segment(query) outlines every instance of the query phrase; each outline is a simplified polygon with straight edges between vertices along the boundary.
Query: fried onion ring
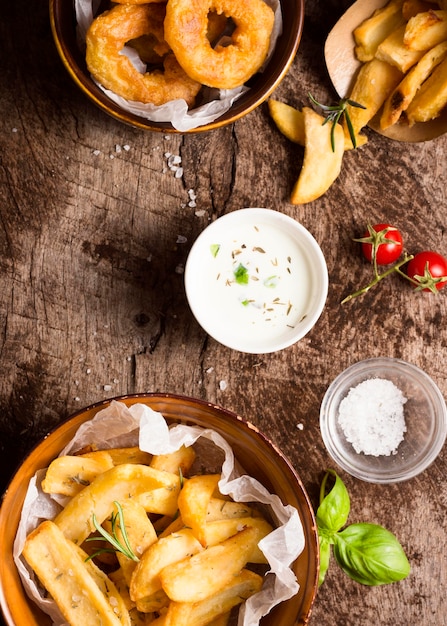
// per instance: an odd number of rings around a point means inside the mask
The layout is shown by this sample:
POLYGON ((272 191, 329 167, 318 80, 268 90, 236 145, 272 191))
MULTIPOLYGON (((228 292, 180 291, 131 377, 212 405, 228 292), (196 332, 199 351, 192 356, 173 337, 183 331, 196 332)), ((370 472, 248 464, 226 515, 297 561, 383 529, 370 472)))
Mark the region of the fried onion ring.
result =
POLYGON ((155 3, 164 3, 167 1, 165 0, 113 0, 114 3, 119 4, 138 5, 142 4, 155 3))
POLYGON ((267 55, 274 22, 274 11, 262 0, 168 0, 166 8, 165 31, 165 38, 185 72, 192 78, 210 87, 229 89, 242 85, 260 69, 267 55), (208 14, 211 10, 232 19, 235 25, 230 44, 225 47, 218 44, 213 50, 207 37, 208 14))
POLYGON ((168 51, 169 47, 164 40, 163 31, 164 6, 157 4, 119 4, 94 19, 86 35, 86 60, 88 69, 94 78, 104 87, 127 100, 153 104, 158 106, 175 99, 184 99, 190 107, 202 85, 190 78, 180 66, 171 51, 163 59, 164 72, 157 69, 141 75, 126 55, 120 53, 127 42, 145 35, 153 35, 159 43, 158 54, 168 51))

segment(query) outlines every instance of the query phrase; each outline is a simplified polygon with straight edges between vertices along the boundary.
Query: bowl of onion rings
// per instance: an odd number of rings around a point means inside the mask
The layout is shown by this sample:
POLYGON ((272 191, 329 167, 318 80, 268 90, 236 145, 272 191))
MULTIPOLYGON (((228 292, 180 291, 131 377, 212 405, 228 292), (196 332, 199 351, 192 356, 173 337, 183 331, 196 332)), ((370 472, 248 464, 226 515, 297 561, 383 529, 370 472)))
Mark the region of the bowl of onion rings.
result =
POLYGON ((304 15, 304 0, 117 0, 50 0, 50 23, 57 50, 68 73, 84 94, 103 111, 118 120, 138 128, 154 131, 186 133, 207 131, 231 124, 253 110, 268 98, 285 76, 297 53, 302 34, 304 15))

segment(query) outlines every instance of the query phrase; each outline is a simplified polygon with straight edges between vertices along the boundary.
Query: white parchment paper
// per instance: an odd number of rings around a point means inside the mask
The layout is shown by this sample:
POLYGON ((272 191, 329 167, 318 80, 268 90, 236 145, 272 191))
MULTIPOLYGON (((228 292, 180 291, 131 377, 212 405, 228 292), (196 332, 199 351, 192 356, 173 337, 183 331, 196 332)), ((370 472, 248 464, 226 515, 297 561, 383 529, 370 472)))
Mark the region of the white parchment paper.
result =
MULTIPOLYGON (((230 109, 235 100, 248 91, 249 87, 243 86, 230 90, 207 90, 207 97, 208 101, 199 107, 188 111, 188 107, 185 101, 181 99, 171 101, 161 106, 128 101, 97 84, 107 96, 122 108, 127 111, 149 120, 159 122, 170 122, 177 131, 184 132, 212 122, 230 109)), ((86 33, 96 13, 99 0, 74 0, 75 13, 77 22, 77 31, 79 46, 84 50, 86 33)), ((279 0, 264 0, 274 10, 275 20, 270 42, 270 46, 266 61, 260 71, 265 68, 273 52, 278 38, 281 34, 283 25, 281 8, 279 0)), ((139 58, 134 59, 132 52, 127 55, 131 58, 138 70, 142 73, 146 72, 146 67, 139 58)), ((123 49, 124 54, 128 53, 123 49)))
MULTIPOLYGON (((297 510, 289 505, 284 506, 278 496, 271 494, 253 477, 242 474, 231 448, 224 438, 213 430, 194 426, 176 425, 169 427, 162 415, 143 404, 136 404, 128 407, 122 402, 112 401, 110 405, 98 412, 94 418, 80 426, 75 436, 61 452, 60 456, 73 453, 91 444, 97 444, 100 449, 138 445, 141 450, 157 455, 173 452, 183 445, 199 444, 201 440, 214 444, 223 458, 219 488, 221 493, 229 495, 236 501, 261 503, 268 506, 277 528, 260 542, 259 546, 268 560, 269 568, 262 591, 250 598, 240 609, 238 626, 253 626, 277 604, 290 598, 298 592, 299 586, 291 565, 302 551, 305 544, 303 528, 297 510)), ((52 619, 55 626, 61 626, 66 623, 53 601, 42 597, 39 587, 21 555, 26 536, 45 519, 53 519, 61 509, 61 503, 41 490, 40 485, 46 470, 41 470, 30 481, 14 546, 14 558, 27 593, 52 619)))

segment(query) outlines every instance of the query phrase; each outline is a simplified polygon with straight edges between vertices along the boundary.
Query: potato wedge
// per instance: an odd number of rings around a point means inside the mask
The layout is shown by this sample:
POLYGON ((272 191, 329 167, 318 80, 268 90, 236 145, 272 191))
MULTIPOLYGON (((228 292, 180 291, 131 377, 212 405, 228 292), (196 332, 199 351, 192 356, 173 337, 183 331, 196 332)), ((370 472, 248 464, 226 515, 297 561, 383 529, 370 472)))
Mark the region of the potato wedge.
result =
POLYGON ((143 554, 133 573, 130 584, 130 595, 132 600, 136 602, 141 599, 150 596, 162 588, 160 574, 164 568, 168 566, 183 560, 189 556, 196 554, 204 550, 202 545, 194 535, 191 529, 185 528, 159 540, 148 548, 143 554))
POLYGON ((176 602, 186 602, 190 603, 202 601, 223 588, 240 572, 245 565, 256 544, 257 534, 253 528, 246 528, 220 544, 213 546, 179 562, 164 568, 160 574, 162 587, 170 599, 176 602))
POLYGON ((419 13, 410 19, 406 25, 403 40, 405 46, 412 51, 420 51, 424 52, 432 48, 447 39, 447 10, 430 10, 423 13, 419 13))
MULTIPOLYGON (((130 499, 125 501, 121 504, 125 525, 128 540, 134 554, 140 559, 146 550, 158 540, 157 535, 153 526, 145 511, 144 507, 135 500, 130 499)), ((117 558, 125 579, 128 586, 130 586, 132 574, 137 564, 136 562, 121 553, 117 553, 117 558)), ((117 533, 119 541, 124 545, 125 543, 122 531, 118 526, 117 533)))
POLYGON ((426 0, 405 0, 402 7, 402 14, 405 21, 408 22, 409 19, 413 17, 419 13, 425 12, 431 9, 435 9, 439 8, 438 3, 434 2, 430 2, 426 0))
POLYGON ((380 121, 381 128, 385 129, 394 124, 398 121, 401 115, 408 107, 423 83, 430 75, 436 66, 440 64, 447 55, 447 41, 436 46, 425 54, 421 59, 405 76, 396 88, 385 101, 380 121))
POLYGON ((344 138, 342 126, 337 124, 335 131, 335 146, 333 151, 331 145, 331 123, 325 123, 324 118, 308 107, 303 107, 305 131, 305 148, 303 165, 299 176, 292 191, 290 201, 293 205, 311 202, 324 194, 339 175, 344 151, 344 138))
POLYGON ((180 449, 172 453, 163 455, 155 455, 150 463, 150 466, 160 471, 165 471, 173 473, 179 473, 179 470, 183 476, 187 476, 196 457, 196 454, 192 446, 187 447, 183 445, 180 449))
POLYGON ((391 0, 382 8, 376 10, 372 16, 362 22, 353 32, 354 39, 356 44, 355 49, 356 57, 363 62, 370 61, 375 56, 378 46, 395 30, 404 23, 404 19, 402 15, 402 10, 403 0, 391 0))
POLYGON ((113 465, 130 464, 136 464, 149 465, 152 459, 152 455, 139 449, 136 445, 135 447, 119 448, 113 448, 105 451, 97 450, 82 453, 82 456, 86 457, 95 458, 102 453, 106 452, 112 457, 113 465))
POLYGON ((181 490, 178 499, 178 505, 180 514, 183 521, 186 526, 191 528, 195 536, 205 548, 206 546, 205 527, 208 508, 210 500, 217 487, 220 478, 220 474, 207 475, 199 475, 191 477, 181 490))
POLYGON ((187 603, 183 603, 171 602, 166 615, 164 621, 159 623, 155 621, 153 626, 204 626, 210 624, 212 620, 227 612, 261 590, 263 581, 262 577, 248 570, 242 570, 239 574, 235 575, 228 584, 220 591, 201 602, 195 603, 191 602, 187 603))
POLYGON ((378 47, 375 58, 385 62, 397 68, 400 72, 405 73, 420 60, 424 53, 423 51, 415 50, 410 49, 404 42, 404 37, 406 25, 405 24, 391 33, 378 47))
MULTIPOLYGON (((275 123, 280 131, 287 139, 304 147, 305 143, 304 130, 304 115, 302 111, 280 101, 270 99, 268 103, 270 114, 275 123)), ((367 143, 367 138, 364 134, 357 137, 357 147, 367 143)), ((344 149, 349 150, 354 148, 350 139, 345 142, 344 149)))
POLYGON ((411 126, 416 122, 423 122, 431 120, 439 116, 441 112, 447 104, 447 59, 444 59, 433 72, 429 78, 424 83, 410 104, 407 110, 407 118, 411 126))
POLYGON ((283 102, 270 98, 268 101, 269 112, 276 125, 282 134, 291 141, 304 147, 305 136, 304 135, 304 117, 302 111, 299 110, 283 102))
POLYGON ((101 457, 93 458, 85 458, 81 456, 65 456, 59 457, 52 461, 49 466, 42 484, 42 490, 46 493, 58 494, 71 497, 77 494, 88 485, 100 474, 112 468, 113 464, 111 456, 104 453, 101 457))
POLYGON ((174 514, 177 508, 177 498, 180 491, 180 481, 179 476, 165 472, 160 472, 147 466, 136 464, 124 464, 118 465, 96 477, 94 481, 71 499, 64 509, 57 515, 54 521, 67 538, 79 545, 95 530, 93 523, 93 513, 100 524, 112 513, 114 506, 113 501, 124 502, 128 499, 153 490, 165 493, 165 510, 162 514, 174 514))
POLYGON ((257 537, 254 549, 247 559, 247 563, 255 563, 266 564, 267 560, 257 545, 263 538, 273 531, 273 527, 264 518, 260 517, 256 518, 251 517, 247 518, 220 520, 208 523, 205 527, 205 536, 207 545, 212 546, 222 542, 235 534, 245 527, 253 528, 257 532, 257 537))
POLYGON ((117 590, 111 580, 91 562, 87 566, 77 547, 67 540, 58 527, 51 521, 44 521, 27 538, 23 552, 24 557, 57 604, 65 619, 73 626, 99 625, 106 626, 130 626, 130 619, 117 590), (101 589, 97 584, 98 578, 104 582, 101 589), (120 607, 117 612, 113 609, 120 607))
MULTIPOLYGON (((370 121, 374 117, 390 94, 402 80, 403 74, 395 67, 377 59, 374 59, 362 65, 358 73, 352 90, 350 95, 350 99, 363 105, 365 109, 354 107, 348 105, 347 108, 353 127, 356 137, 360 132, 370 121)), ((347 140, 349 139, 349 133, 345 121, 343 124, 344 133, 347 140)))
POLYGON ((154 612, 158 613, 165 609, 169 606, 170 600, 166 594, 163 589, 159 589, 151 595, 141 598, 136 601, 136 606, 139 611, 146 614, 154 613, 154 612))

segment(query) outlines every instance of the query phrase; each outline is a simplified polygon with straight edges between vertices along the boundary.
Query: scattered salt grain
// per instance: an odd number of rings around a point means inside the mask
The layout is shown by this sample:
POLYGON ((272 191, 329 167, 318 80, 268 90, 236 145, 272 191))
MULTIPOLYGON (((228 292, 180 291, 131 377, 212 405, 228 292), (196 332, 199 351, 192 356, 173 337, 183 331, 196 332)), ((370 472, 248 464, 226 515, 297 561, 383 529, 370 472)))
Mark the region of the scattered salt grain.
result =
POLYGON ((304 429, 304 425, 302 423, 298 423, 297 426, 298 430, 302 430, 301 431, 304 429))
POLYGON ((186 237, 182 235, 177 235, 176 243, 179 244, 183 244, 187 243, 187 237, 186 237))
POLYGON ((221 391, 225 391, 227 388, 227 382, 225 380, 221 380, 219 383, 219 387, 221 391))
POLYGON ((112 386, 109 384, 107 384, 103 386, 103 390, 107 392, 112 390, 112 386))
POLYGON ((352 445, 357 453, 362 453, 373 456, 387 456, 397 453, 398 446, 403 441, 406 430, 404 411, 403 407, 407 400, 399 389, 389 380, 377 378, 373 378, 364 381, 352 388, 340 404, 338 419, 339 424, 346 438, 352 445))

